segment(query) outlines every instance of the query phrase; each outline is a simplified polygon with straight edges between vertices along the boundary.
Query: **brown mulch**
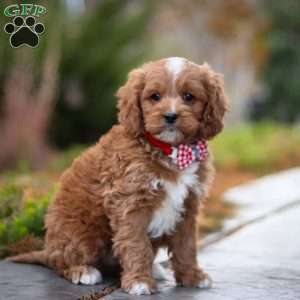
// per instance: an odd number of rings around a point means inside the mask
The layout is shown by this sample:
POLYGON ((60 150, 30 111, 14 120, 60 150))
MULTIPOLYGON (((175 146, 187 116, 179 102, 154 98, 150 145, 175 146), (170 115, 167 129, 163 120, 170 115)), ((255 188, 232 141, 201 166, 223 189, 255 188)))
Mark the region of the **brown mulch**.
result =
POLYGON ((10 256, 12 256, 20 254, 37 250, 41 250, 43 246, 43 239, 36 237, 30 234, 29 234, 22 239, 14 243, 8 245, 7 247, 7 251, 10 256))
POLYGON ((85 295, 84 295, 77 300, 98 300, 103 298, 108 295, 112 293, 117 289, 119 288, 119 285, 115 285, 113 286, 109 286, 102 289, 101 291, 95 292, 94 291, 85 295))

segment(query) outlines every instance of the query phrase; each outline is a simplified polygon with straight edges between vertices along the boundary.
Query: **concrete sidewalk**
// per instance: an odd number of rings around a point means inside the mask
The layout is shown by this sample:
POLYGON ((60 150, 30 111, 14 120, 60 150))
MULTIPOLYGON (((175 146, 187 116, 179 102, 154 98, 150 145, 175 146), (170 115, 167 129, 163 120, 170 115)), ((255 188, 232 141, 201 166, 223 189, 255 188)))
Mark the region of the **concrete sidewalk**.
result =
MULTIPOLYGON (((300 198, 298 205, 261 221, 245 227, 234 234, 225 238, 213 245, 206 247, 199 255, 199 261, 204 268, 212 277, 214 281, 214 287, 209 290, 195 290, 171 287, 166 284, 160 285, 160 294, 153 297, 154 300, 171 299, 243 300, 252 300, 256 299, 261 300, 300 300, 300 198)), ((118 292, 111 295, 114 297, 108 299, 137 299, 118 292)))
MULTIPOLYGON (((295 300, 300 299, 300 169, 295 169, 288 173, 277 174, 272 180, 268 177, 238 188, 234 191, 228 191, 232 194, 237 193, 238 203, 243 205, 240 212, 234 220, 229 220, 227 224, 232 224, 208 242, 206 248, 199 253, 199 260, 204 268, 214 278, 214 287, 209 290, 197 290, 176 287, 170 282, 159 283, 159 292, 152 296, 130 296, 118 290, 102 299, 112 300, 133 299, 151 299, 155 300, 174 299, 243 300, 251 299, 268 300, 295 300), (249 195, 254 195, 255 199, 242 197, 246 190, 249 195), (271 193, 275 188, 272 183, 276 183, 276 194, 271 193), (259 201, 261 201, 263 212, 259 210, 259 201), (289 190, 285 194, 284 190, 289 190), (281 197, 277 197, 280 192, 281 197)), ((39 266, 25 265, 19 265, 6 262, 0 262, 0 300, 8 299, 37 300, 67 300, 76 299, 92 290, 97 291, 112 283, 109 280, 98 286, 90 287, 73 285, 55 275, 52 271, 39 266)))

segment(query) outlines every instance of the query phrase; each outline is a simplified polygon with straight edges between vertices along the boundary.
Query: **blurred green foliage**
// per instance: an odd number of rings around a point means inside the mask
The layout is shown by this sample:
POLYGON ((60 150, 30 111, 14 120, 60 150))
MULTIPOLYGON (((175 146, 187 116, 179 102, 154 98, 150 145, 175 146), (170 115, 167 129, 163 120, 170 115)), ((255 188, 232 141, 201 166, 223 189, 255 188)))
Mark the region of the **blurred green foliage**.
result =
POLYGON ((300 87, 299 83, 300 61, 300 1, 291 0, 281 1, 266 0, 262 3, 264 8, 263 12, 269 19, 270 23, 266 36, 268 47, 268 53, 269 59, 263 71, 263 80, 266 84, 268 88, 266 98, 252 114, 253 120, 259 120, 265 118, 273 119, 278 121, 291 122, 295 122, 300 120, 300 87))
POLYGON ((243 125, 226 130, 215 139, 211 143, 217 165, 220 169, 233 168, 261 172, 274 171, 278 168, 285 168, 300 163, 300 154, 299 150, 300 140, 300 133, 299 129, 281 125, 274 123, 266 123, 258 123, 254 125, 243 125))
POLYGON ((114 95, 117 89, 126 79, 128 71, 140 63, 147 51, 147 41, 145 37, 145 31, 151 12, 151 1, 134 2, 135 8, 129 11, 130 1, 106 0, 99 2, 94 11, 90 11, 85 15, 76 19, 69 19, 64 25, 64 32, 62 42, 62 59, 60 69, 60 82, 58 100, 55 113, 51 127, 51 137, 56 144, 63 147, 76 143, 89 143, 97 140, 99 136, 108 130, 116 120, 116 99, 114 95))
POLYGON ((23 189, 17 184, 13 182, 8 183, 0 188, 0 248, 3 249, 7 244, 11 244, 20 240, 29 234, 40 237, 44 235, 44 216, 48 206, 55 193, 56 189, 54 188, 49 192, 37 198, 31 197, 24 199, 23 189))
POLYGON ((70 167, 74 159, 80 155, 86 148, 88 146, 84 145, 75 145, 71 147, 61 152, 60 152, 50 161, 49 166, 49 170, 53 172, 59 172, 63 171, 67 168, 70 167))
MULTIPOLYGON (((0 189, 0 219, 8 218, 9 217, 17 210, 19 205, 22 198, 22 189, 14 184, 13 183, 9 183, 0 189)), ((4 227, 0 225, 2 229, 4 227)), ((1 233, 1 228, 0 231, 1 233)))
MULTIPOLYGON (((15 65, 21 62, 27 66, 29 66, 37 84, 41 78, 42 69, 49 46, 54 43, 60 54, 59 68, 56 80, 57 87, 54 112, 51 117, 49 129, 49 139, 52 144, 61 147, 77 144, 94 142, 116 122, 116 100, 114 95, 118 88, 126 79, 128 71, 140 64, 147 53, 148 40, 145 33, 152 13, 155 1, 106 0, 86 2, 87 7, 83 13, 77 13, 71 10, 63 0, 42 1, 38 3, 47 7, 47 14, 38 20, 45 24, 45 33, 41 36, 39 47, 35 48, 23 47, 13 50, 9 44, 9 36, 2 31, 0 35, 0 118, 3 110, 3 89, 5 80, 15 65)), ((3 28, 11 19, 4 16, 0 19, 0 27, 3 28)), ((10 1, 0 1, 0 12, 8 5, 10 1)), ((24 3, 33 1, 25 0, 24 3)), ((69 5, 73 4, 69 0, 69 5)))

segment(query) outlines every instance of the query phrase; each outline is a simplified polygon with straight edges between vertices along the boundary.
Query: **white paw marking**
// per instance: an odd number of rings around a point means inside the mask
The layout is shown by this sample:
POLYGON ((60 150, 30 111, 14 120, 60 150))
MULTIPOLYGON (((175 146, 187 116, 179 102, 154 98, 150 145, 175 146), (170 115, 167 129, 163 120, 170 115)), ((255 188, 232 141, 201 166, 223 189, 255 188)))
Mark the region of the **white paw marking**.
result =
POLYGON ((139 282, 136 283, 135 282, 129 290, 128 293, 132 295, 150 295, 151 293, 151 291, 147 283, 139 282))
POLYGON ((212 287, 213 282, 211 278, 207 275, 204 279, 199 282, 198 287, 198 288, 203 289, 208 289, 212 287))
POLYGON ((80 278, 80 283, 86 285, 94 285, 98 283, 102 282, 102 276, 100 272, 100 271, 95 268, 91 267, 88 267, 86 272, 83 273, 80 278))
POLYGON ((165 269, 162 265, 158 263, 154 263, 153 265, 152 272, 153 277, 157 280, 163 280, 170 281, 174 281, 174 277, 172 271, 168 269, 165 269))
POLYGON ((181 171, 180 175, 177 180, 177 182, 164 181, 164 188, 166 192, 166 197, 163 201, 161 207, 154 212, 152 219, 148 227, 148 232, 152 238, 157 238, 165 234, 171 234, 175 229, 178 222, 182 219, 182 215, 185 209, 184 206, 184 202, 190 190, 192 190, 200 197, 202 189, 196 172, 197 172, 199 167, 199 163, 195 162, 187 168, 181 171))

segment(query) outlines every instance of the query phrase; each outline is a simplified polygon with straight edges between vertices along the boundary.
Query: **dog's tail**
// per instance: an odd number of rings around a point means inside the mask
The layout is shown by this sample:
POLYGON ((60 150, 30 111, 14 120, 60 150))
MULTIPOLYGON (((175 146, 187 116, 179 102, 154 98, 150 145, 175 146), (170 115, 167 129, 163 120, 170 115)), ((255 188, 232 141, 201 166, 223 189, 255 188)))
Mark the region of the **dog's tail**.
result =
POLYGON ((35 251, 18 255, 10 257, 9 256, 6 260, 18 263, 22 263, 37 264, 46 265, 47 267, 48 256, 45 250, 40 250, 42 251, 35 251))

